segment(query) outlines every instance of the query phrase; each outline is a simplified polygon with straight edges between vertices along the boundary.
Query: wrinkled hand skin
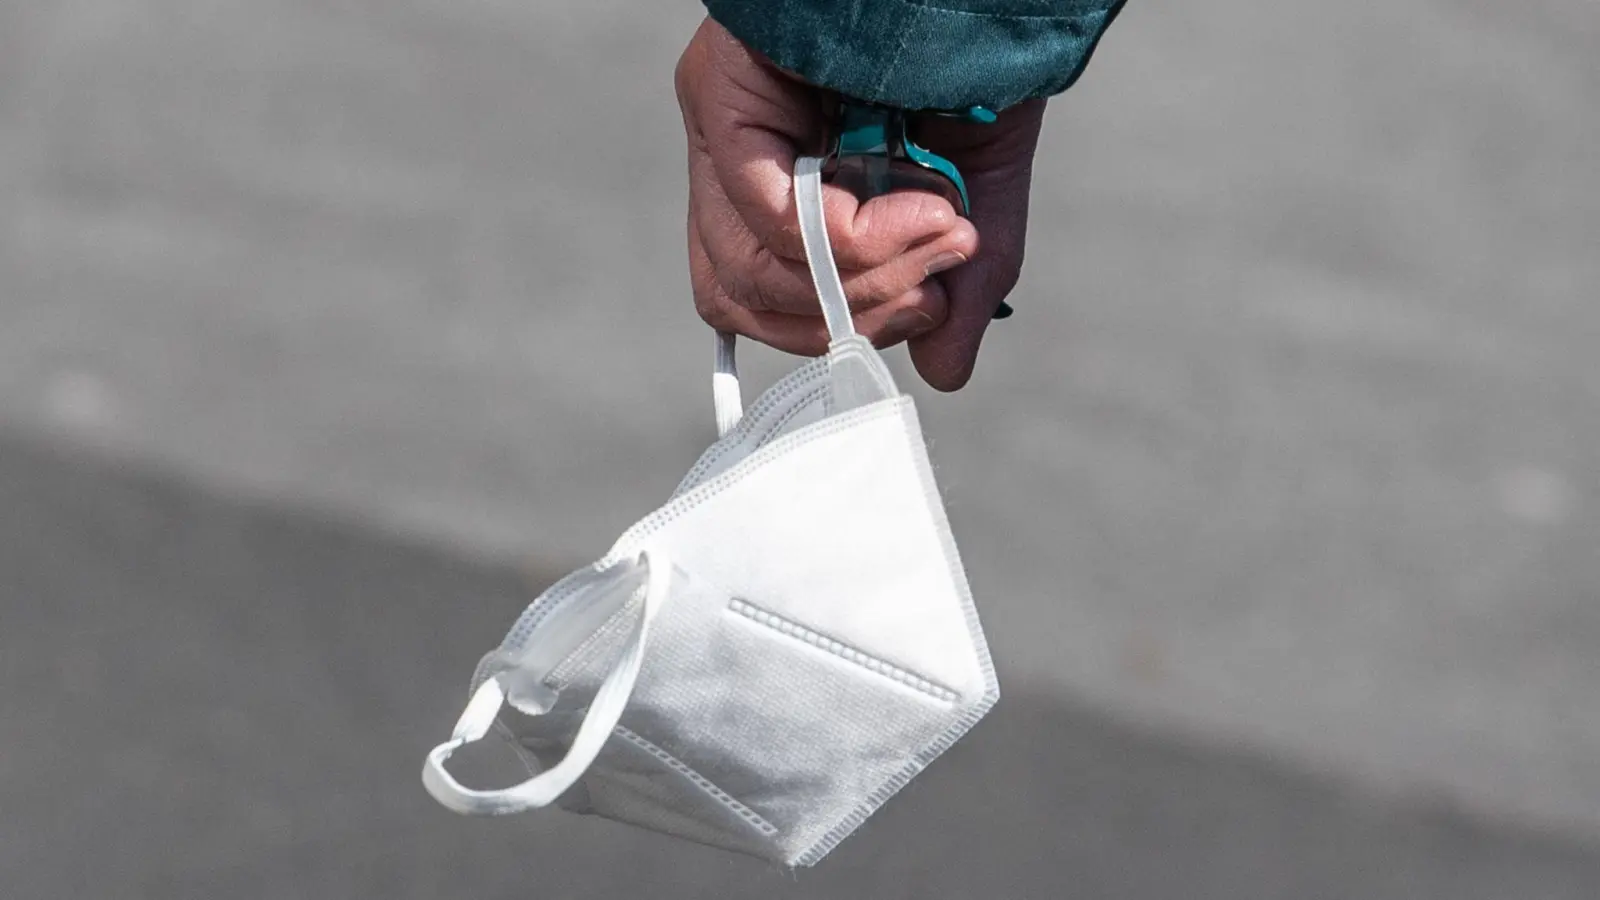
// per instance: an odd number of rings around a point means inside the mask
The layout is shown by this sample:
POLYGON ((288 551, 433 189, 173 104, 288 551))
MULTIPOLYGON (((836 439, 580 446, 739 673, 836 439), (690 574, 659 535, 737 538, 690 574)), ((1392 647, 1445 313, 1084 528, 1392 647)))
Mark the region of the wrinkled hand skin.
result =
MULTIPOLYGON (((708 324, 795 354, 815 356, 826 352, 828 337, 808 271, 791 189, 795 157, 822 152, 835 97, 784 72, 708 18, 691 40, 677 67, 675 81, 689 145, 688 253, 696 309, 708 324)), ((824 185, 824 210, 829 236, 858 330, 881 348, 907 341, 915 369, 935 389, 954 392, 970 380, 991 315, 1016 284, 1023 260, 1031 169, 1045 104, 1034 100, 1003 111, 990 126, 943 118, 920 121, 916 141, 955 162, 967 182, 972 215, 964 219, 947 199, 926 191, 899 191, 862 202, 842 187, 824 185)))

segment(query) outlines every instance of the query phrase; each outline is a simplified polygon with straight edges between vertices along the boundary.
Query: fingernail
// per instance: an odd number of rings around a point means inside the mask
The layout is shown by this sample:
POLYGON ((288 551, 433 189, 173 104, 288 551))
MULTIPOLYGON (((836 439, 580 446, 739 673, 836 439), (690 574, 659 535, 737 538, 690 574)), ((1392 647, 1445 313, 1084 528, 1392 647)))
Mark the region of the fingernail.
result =
POLYGON ((928 277, 948 270, 967 262, 967 257, 957 251, 946 251, 933 258, 927 265, 925 273, 928 277))
POLYGON ((916 308, 907 308, 894 313, 885 324, 883 333, 897 339, 903 339, 923 333, 934 327, 936 323, 931 316, 916 308))

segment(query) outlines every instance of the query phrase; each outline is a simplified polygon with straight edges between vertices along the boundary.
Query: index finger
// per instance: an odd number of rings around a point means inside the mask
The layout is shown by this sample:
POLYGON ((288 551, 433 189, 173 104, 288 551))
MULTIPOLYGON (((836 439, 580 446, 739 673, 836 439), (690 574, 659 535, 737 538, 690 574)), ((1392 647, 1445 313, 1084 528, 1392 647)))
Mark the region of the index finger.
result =
MULTIPOLYGON (((797 154, 795 146, 787 137, 760 126, 737 122, 720 139, 707 135, 713 145, 722 148, 711 152, 713 167, 727 200, 758 241, 775 255, 796 261, 806 258, 793 197, 793 170, 797 154)), ((827 184, 823 190, 823 212, 837 265, 848 270, 873 269, 893 261, 912 248, 947 234, 959 226, 961 218, 946 198, 927 191, 907 190, 877 196, 863 202, 843 187, 827 184)))
MULTIPOLYGON (((832 96, 785 73, 730 36, 713 45, 714 62, 701 71, 700 84, 686 92, 693 95, 685 107, 696 121, 698 136, 694 150, 710 158, 711 171, 735 213, 760 244, 775 255, 792 260, 805 259, 792 194, 792 174, 800 148, 820 148, 828 125, 824 106, 832 96)), ((957 228, 960 217, 947 199, 930 192, 904 191, 861 202, 849 190, 826 185, 823 194, 824 216, 837 262, 844 269, 870 269, 891 262, 911 247, 957 228)))

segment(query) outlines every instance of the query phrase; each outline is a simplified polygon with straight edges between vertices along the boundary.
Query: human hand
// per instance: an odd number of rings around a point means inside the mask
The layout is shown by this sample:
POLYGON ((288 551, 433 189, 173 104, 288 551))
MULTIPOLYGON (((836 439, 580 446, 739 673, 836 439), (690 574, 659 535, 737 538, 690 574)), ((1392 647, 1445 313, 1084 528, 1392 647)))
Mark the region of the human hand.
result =
MULTIPOLYGON (((711 325, 793 353, 814 356, 826 351, 828 337, 807 266, 792 195, 795 157, 821 152, 837 97, 782 71, 708 18, 691 40, 678 65, 675 80, 689 144, 689 265, 697 312, 711 325)), ((829 238, 858 330, 880 348, 907 341, 916 370, 932 387, 951 392, 970 380, 981 341, 996 308, 1016 284, 1022 264, 1032 163, 1045 102, 1031 101, 1001 112, 996 123, 985 125, 953 119, 919 119, 913 136, 919 144, 953 161, 965 178, 972 209, 966 219, 943 196, 923 191, 899 191, 862 202, 844 188, 825 184, 822 197, 829 238)))

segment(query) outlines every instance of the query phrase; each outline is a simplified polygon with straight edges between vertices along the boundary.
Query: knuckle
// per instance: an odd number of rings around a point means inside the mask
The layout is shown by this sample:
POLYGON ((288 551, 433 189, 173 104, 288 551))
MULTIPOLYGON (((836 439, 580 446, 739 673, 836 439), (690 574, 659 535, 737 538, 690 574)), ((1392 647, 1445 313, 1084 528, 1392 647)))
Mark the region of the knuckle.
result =
POLYGON ((886 280, 887 276, 880 271, 871 271, 845 277, 844 286, 847 300, 850 307, 857 311, 878 306, 893 298, 898 297, 915 288, 916 284, 893 284, 886 280))
POLYGON ((864 229, 887 235, 923 235, 949 231, 959 220, 949 202, 934 194, 924 191, 907 191, 894 197, 893 202, 869 205, 862 223, 864 229))
POLYGON ((729 278, 729 283, 723 285, 725 295, 731 303, 754 312, 763 312, 774 311, 776 307, 769 291, 755 279, 747 277, 729 278))
POLYGON ((700 318, 709 325, 717 327, 724 323, 725 315, 712 300, 696 292, 694 300, 695 309, 700 318))
POLYGON ((691 110, 694 86, 697 79, 697 62, 694 49, 690 48, 680 56, 674 68, 673 79, 675 94, 681 110, 687 113, 691 110))
POLYGON ((830 217, 827 221, 829 244, 838 264, 843 267, 862 269, 871 267, 882 261, 873 258, 870 245, 871 236, 875 235, 873 213, 864 211, 854 220, 841 216, 830 217))
POLYGON ((693 290, 695 310, 705 323, 719 330, 731 330, 732 318, 730 308, 731 303, 722 292, 716 282, 706 285, 696 285, 693 290))
POLYGON ((926 231, 942 233, 952 228, 957 220, 954 210, 948 201, 933 194, 919 191, 914 193, 914 201, 906 205, 907 227, 920 227, 926 231))
POLYGON ((772 255, 793 259, 805 258, 804 243, 798 221, 788 222, 789 216, 782 210, 768 210, 770 219, 783 222, 763 235, 762 250, 772 255))
POLYGON ((797 311, 805 305, 805 299, 794 292, 788 271, 778 257, 765 248, 760 248, 756 253, 748 269, 739 280, 737 295, 743 305, 753 310, 766 311, 792 312, 797 311))

